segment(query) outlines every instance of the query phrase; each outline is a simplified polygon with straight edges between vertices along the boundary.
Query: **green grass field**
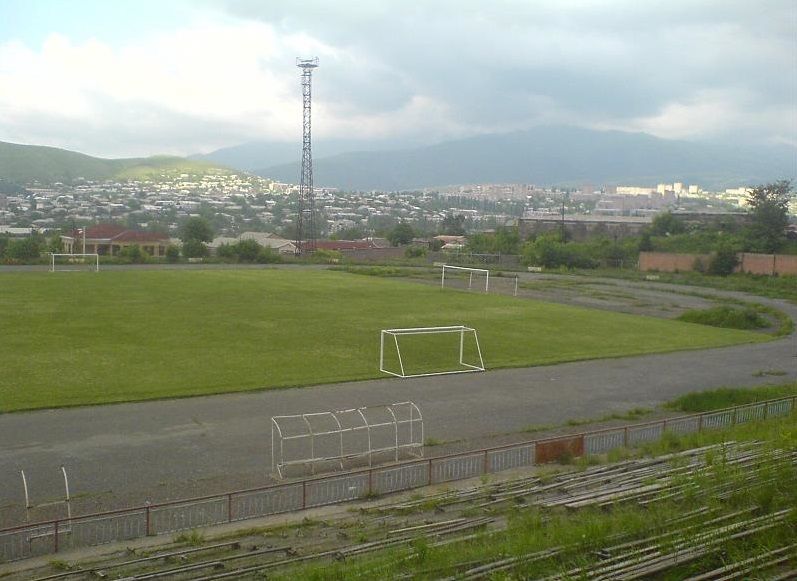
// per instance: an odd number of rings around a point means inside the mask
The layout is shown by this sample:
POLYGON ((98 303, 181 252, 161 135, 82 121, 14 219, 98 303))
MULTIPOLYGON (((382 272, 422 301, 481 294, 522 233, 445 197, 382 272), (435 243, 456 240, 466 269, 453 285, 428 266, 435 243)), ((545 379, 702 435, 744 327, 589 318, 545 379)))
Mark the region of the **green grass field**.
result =
POLYGON ((536 365, 583 359, 709 347, 769 340, 761 334, 531 301, 459 292, 385 278, 351 276, 342 272, 277 269, 270 270, 178 271, 108 271, 97 273, 0 273, 0 411, 149 399, 303 385, 378 377, 379 330, 385 328, 463 324, 477 328, 487 368, 536 365))

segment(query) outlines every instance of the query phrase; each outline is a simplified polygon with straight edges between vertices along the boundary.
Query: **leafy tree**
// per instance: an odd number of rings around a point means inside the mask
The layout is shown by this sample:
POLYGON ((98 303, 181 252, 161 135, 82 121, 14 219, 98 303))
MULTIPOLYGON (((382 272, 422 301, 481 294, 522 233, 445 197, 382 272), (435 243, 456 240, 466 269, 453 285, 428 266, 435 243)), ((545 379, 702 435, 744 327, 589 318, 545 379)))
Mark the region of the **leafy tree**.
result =
POLYGON ((362 228, 358 227, 353 227, 341 230, 329 237, 334 240, 358 240, 364 238, 366 234, 362 228))
POLYGON ((387 237, 390 242, 393 246, 405 245, 411 242, 415 235, 413 228, 406 221, 402 221, 394 227, 390 232, 387 237))
POLYGON ((788 224, 788 206, 792 193, 790 180, 781 180, 773 183, 754 187, 747 197, 747 201, 751 209, 753 223, 749 230, 749 236, 752 249, 772 253, 778 251, 786 241, 786 228, 788 224))
POLYGON ((234 250, 239 259, 244 262, 253 262, 257 261, 260 254, 263 249, 263 247, 254 240, 251 239, 247 240, 242 240, 234 245, 234 250))
POLYGON ((498 227, 495 233, 477 233, 469 236, 467 246, 470 251, 476 253, 487 253, 518 254, 520 251, 520 239, 517 228, 502 227, 498 227))
POLYGON ((205 242, 212 242, 214 233, 209 221, 205 218, 201 217, 192 217, 184 223, 180 231, 180 239, 185 243, 191 241, 202 243, 205 242))
POLYGON ((166 249, 165 255, 167 262, 171 263, 175 263, 179 261, 180 252, 179 248, 175 245, 171 244, 166 249))
POLYGON ((427 247, 422 246, 413 245, 415 246, 408 246, 405 252, 405 258, 416 258, 425 257, 427 254, 427 247))
POLYGON ((281 255, 271 247, 264 247, 260 249, 257 259, 257 262, 263 264, 280 263, 284 261, 281 255))
POLYGON ((119 257, 131 263, 143 263, 148 262, 149 256, 138 244, 133 244, 122 249, 119 254, 119 257))
POLYGON ((682 233, 686 231, 686 227, 682 220, 670 212, 664 212, 654 217, 650 228, 652 235, 665 236, 682 233))
POLYGON ((737 252, 729 245, 725 244, 720 246, 710 259, 707 268, 707 273, 715 275, 724 276, 731 275, 738 264, 737 252))
POLYGON ((208 247, 202 242, 198 240, 190 239, 183 243, 182 250, 183 255, 188 258, 204 257, 209 255, 208 247))
POLYGON ((446 235, 465 235, 465 228, 464 226, 465 218, 462 214, 455 215, 452 213, 448 213, 440 224, 440 233, 446 235))
POLYGON ((496 229, 495 238, 495 251, 504 254, 518 254, 520 247, 520 238, 517 227, 500 227, 496 229))
POLYGON ((23 238, 10 241, 5 251, 5 255, 12 260, 21 261, 30 261, 40 258, 43 246, 41 240, 35 236, 23 238))
POLYGON ((3 236, 0 236, 0 259, 3 256, 10 242, 10 237, 5 235, 1 235, 3 236))
POLYGON ((641 234, 638 245, 638 250, 641 252, 648 252, 654 250, 654 246, 651 239, 651 235, 647 230, 641 234))
POLYGON ((48 240, 46 251, 48 252, 55 253, 63 253, 63 244, 60 233, 56 233, 48 240))
POLYGON ((225 243, 220 245, 217 249, 217 256, 221 258, 230 259, 234 260, 237 258, 236 249, 234 244, 227 244, 225 243))

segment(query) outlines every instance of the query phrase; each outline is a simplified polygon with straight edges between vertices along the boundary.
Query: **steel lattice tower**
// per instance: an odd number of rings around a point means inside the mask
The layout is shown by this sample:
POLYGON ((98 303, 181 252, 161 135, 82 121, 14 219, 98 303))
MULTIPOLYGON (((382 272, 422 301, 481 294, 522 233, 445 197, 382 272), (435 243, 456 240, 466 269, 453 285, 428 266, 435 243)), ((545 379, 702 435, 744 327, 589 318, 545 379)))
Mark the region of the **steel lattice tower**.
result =
POLYGON ((311 93, 312 73, 313 69, 318 67, 318 57, 310 59, 296 59, 296 66, 301 69, 301 80, 303 103, 303 133, 301 170, 299 196, 299 206, 297 214, 296 235, 296 244, 297 252, 302 254, 315 252, 316 246, 315 203, 314 199, 311 138, 311 93))

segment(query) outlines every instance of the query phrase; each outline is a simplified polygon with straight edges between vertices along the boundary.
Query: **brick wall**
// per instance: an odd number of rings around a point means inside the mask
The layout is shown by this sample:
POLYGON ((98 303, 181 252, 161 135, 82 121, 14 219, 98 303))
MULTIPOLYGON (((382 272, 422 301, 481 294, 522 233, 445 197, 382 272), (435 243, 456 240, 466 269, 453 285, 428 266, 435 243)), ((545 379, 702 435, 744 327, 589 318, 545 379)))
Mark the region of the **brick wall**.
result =
POLYGON ((775 255, 775 269, 778 274, 797 276, 797 256, 793 255, 775 255))
MULTIPOLYGON (((738 256, 740 263, 735 271, 765 275, 797 275, 797 256, 791 255, 783 255, 740 253, 738 256)), ((639 270, 646 271, 674 272, 679 271, 692 271, 697 260, 702 261, 706 266, 711 258, 711 254, 685 254, 650 252, 641 252, 639 260, 639 270)))
POLYGON ((753 274, 766 275, 772 275, 775 271, 775 255, 769 254, 760 254, 742 253, 739 255, 740 263, 736 270, 737 271, 753 274))
POLYGON ((710 259, 710 255, 706 254, 683 254, 652 252, 641 252, 639 259, 639 270, 644 271, 656 270, 661 272, 692 271, 697 260, 701 260, 706 265, 710 259))

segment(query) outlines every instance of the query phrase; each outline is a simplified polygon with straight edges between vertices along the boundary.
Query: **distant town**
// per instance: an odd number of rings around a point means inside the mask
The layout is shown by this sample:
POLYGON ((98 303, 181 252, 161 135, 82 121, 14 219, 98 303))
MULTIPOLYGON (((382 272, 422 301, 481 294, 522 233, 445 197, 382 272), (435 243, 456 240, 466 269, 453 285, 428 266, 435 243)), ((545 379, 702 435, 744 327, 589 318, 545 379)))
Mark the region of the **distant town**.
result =
MULTIPOLYGON (((519 218, 531 219, 567 215, 569 219, 599 221, 619 217, 649 218, 664 211, 716 213, 744 211, 748 188, 741 187, 715 192, 703 190, 699 185, 674 182, 652 186, 627 185, 612 187, 549 188, 527 184, 478 184, 444 187, 407 192, 345 192, 330 188, 316 188, 315 195, 320 238, 358 238, 382 235, 401 221, 411 224, 417 233, 437 234, 439 224, 449 215, 461 216, 467 232, 489 231, 498 227, 516 224, 519 218)), ((79 179, 71 184, 60 183, 50 184, 33 183, 14 193, 0 193, 0 234, 16 235, 72 229, 86 225, 112 222, 134 229, 176 234, 182 222, 191 217, 202 216, 210 221, 217 236, 235 237, 244 232, 270 233, 292 240, 298 187, 248 174, 209 173, 204 175, 181 174, 150 180, 119 180, 97 181, 79 179)), ((797 216, 796 200, 791 202, 790 213, 797 216)))

